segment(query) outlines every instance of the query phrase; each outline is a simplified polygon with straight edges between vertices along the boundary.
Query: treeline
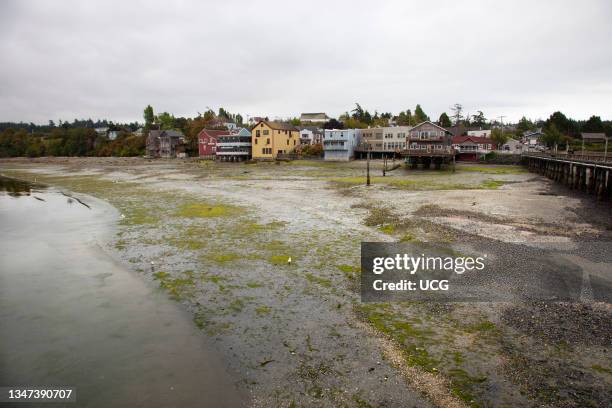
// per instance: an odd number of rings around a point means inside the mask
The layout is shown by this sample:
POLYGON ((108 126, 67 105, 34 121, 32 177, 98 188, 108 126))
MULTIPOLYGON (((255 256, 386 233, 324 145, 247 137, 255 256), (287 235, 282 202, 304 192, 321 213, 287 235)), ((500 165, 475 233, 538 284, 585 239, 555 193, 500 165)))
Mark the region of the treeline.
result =
POLYGON ((225 123, 232 122, 242 126, 243 119, 240 114, 232 114, 221 107, 217 113, 209 109, 193 118, 177 117, 167 112, 155 114, 150 104, 144 111, 144 126, 136 122, 121 124, 106 120, 75 120, 71 122, 60 120, 57 126, 52 120, 46 125, 38 125, 31 123, 20 123, 8 122, 0 123, 0 157, 11 157, 26 156, 30 157, 51 156, 135 156, 145 155, 146 137, 150 130, 177 130, 183 133, 187 141, 187 154, 197 155, 198 146, 197 135, 203 128, 225 129, 225 123), (117 139, 109 140, 107 134, 98 134, 94 128, 108 128, 108 131, 117 131, 117 139), (143 127, 142 135, 132 133, 143 127))
POLYGON ((109 128, 109 130, 123 130, 134 131, 143 126, 137 122, 123 123, 115 123, 106 119, 93 121, 92 119, 74 119, 72 122, 60 120, 57 125, 53 120, 49 120, 48 124, 42 125, 32 123, 18 122, 0 122, 0 131, 3 131, 7 129, 24 130, 29 133, 33 133, 40 132, 47 133, 57 128, 69 129, 82 128, 109 128))
POLYGON ((62 128, 53 128, 50 132, 29 133, 24 129, 7 128, 0 133, 0 157, 13 157, 26 156, 30 157, 51 156, 136 156, 144 154, 145 146, 145 135, 134 135, 127 131, 120 131, 116 139, 111 141, 104 136, 99 135, 91 128, 62 128))

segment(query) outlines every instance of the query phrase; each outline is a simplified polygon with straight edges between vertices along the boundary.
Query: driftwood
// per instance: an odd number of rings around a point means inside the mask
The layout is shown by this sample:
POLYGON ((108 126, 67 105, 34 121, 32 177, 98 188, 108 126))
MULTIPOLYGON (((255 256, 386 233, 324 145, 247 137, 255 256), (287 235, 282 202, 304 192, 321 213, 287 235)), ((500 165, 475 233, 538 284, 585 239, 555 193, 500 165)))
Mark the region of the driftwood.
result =
POLYGON ((87 204, 82 201, 76 197, 70 195, 63 192, 60 193, 65 196, 75 200, 81 204, 89 209, 91 209, 91 207, 87 204))

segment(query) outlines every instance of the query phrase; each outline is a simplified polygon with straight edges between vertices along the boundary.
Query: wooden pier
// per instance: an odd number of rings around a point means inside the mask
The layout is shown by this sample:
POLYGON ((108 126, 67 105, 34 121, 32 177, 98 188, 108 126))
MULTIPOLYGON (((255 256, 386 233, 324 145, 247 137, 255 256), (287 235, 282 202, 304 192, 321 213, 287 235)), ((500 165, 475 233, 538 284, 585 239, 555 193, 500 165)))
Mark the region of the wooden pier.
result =
POLYGON ((443 164, 452 163, 454 168, 454 151, 450 148, 444 148, 446 149, 433 150, 411 149, 402 150, 400 154, 405 160, 405 161, 412 169, 416 169, 420 163, 423 169, 429 169, 433 163, 435 169, 440 169, 443 164))
POLYGON ((563 184, 574 190, 582 191, 596 196, 598 200, 612 200, 612 159, 600 157, 594 160, 585 160, 580 157, 570 156, 558 156, 539 154, 528 154, 522 157, 528 167, 529 171, 538 173, 563 184))

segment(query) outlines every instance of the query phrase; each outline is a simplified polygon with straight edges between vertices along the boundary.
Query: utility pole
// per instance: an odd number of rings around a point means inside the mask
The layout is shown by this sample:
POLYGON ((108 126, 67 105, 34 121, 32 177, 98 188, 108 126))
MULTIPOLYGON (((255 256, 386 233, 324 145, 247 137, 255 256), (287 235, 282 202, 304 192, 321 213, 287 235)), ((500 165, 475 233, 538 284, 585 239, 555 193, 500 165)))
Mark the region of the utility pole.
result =
POLYGON ((386 165, 387 161, 386 156, 387 155, 383 154, 383 163, 382 176, 385 177, 386 173, 386 165))
POLYGON ((497 117, 500 119, 501 128, 501 132, 503 136, 503 118, 507 117, 505 115, 501 115, 497 117))
POLYGON ((368 144, 367 157, 367 176, 366 185, 369 186, 370 186, 370 156, 371 146, 372 145, 368 144))

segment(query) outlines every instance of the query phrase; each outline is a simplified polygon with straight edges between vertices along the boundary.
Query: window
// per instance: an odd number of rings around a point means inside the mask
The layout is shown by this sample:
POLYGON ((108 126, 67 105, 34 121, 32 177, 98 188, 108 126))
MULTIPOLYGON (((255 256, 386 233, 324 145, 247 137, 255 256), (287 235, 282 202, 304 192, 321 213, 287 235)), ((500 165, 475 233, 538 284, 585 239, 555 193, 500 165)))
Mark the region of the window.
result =
POLYGON ((259 137, 260 135, 260 130, 256 130, 256 137, 259 137))
POLYGON ((270 143, 270 138, 267 138, 266 144, 269 145, 270 143))
POLYGON ((294 147, 296 144, 296 140, 294 140, 293 143, 294 147))
POLYGON ((288 146, 289 144, 289 140, 286 140, 287 144, 288 146))
POLYGON ((263 129, 263 135, 268 135, 269 134, 269 130, 265 129, 264 131, 263 129))
POLYGON ((258 139, 255 139, 255 144, 258 144, 258 139))

